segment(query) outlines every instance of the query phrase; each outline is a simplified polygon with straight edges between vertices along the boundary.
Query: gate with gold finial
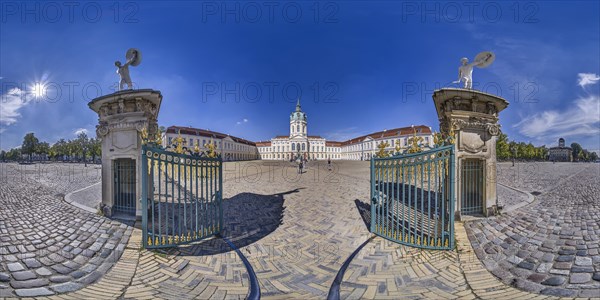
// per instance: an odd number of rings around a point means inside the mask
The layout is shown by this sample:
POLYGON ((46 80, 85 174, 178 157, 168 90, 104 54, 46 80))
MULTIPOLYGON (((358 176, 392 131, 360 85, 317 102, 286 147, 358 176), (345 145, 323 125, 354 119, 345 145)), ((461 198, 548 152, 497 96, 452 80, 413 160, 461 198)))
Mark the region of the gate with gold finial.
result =
POLYGON ((455 201, 453 188, 454 172, 454 145, 436 147, 428 151, 385 157, 371 158, 371 232, 390 240, 403 244, 420 248, 437 249, 454 249, 454 205, 455 201))
POLYGON ((142 215, 143 247, 148 248, 156 248, 171 247, 200 240, 220 233, 223 225, 222 190, 222 160, 208 145, 209 152, 199 152, 197 147, 193 150, 188 150, 181 140, 176 139, 176 144, 165 149, 154 143, 147 143, 142 148, 142 178, 142 215))

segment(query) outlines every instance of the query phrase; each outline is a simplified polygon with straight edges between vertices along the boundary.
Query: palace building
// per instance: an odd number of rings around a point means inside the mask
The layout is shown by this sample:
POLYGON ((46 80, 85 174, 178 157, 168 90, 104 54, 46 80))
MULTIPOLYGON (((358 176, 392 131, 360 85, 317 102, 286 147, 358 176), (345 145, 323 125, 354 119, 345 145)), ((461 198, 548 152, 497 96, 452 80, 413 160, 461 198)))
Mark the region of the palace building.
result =
POLYGON ((255 143, 247 140, 226 134, 208 130, 188 127, 171 126, 167 128, 163 138, 163 146, 172 145, 177 137, 181 137, 185 147, 192 150, 197 146, 200 151, 207 151, 206 145, 211 143, 215 144, 217 151, 225 161, 242 160, 254 160, 259 159, 259 157, 255 143))
POLYGON ((568 147, 565 146, 565 141, 563 138, 559 138, 558 145, 558 147, 555 147, 549 148, 548 153, 548 157, 549 161, 568 162, 574 161, 573 160, 572 153, 572 148, 568 147))
POLYGON ((425 148, 431 148, 433 144, 433 137, 430 127, 422 125, 385 130, 354 138, 344 141, 328 141, 320 136, 308 135, 308 119, 306 113, 302 111, 299 99, 294 110, 290 115, 289 134, 277 136, 268 141, 253 142, 226 134, 208 130, 188 127, 174 126, 168 127, 163 138, 163 146, 172 145, 175 138, 181 137, 185 146, 190 149, 197 147, 202 151, 206 150, 205 145, 209 143, 215 143, 218 152, 225 161, 251 160, 295 160, 301 158, 307 160, 370 160, 379 149, 378 144, 387 143, 386 151, 391 154, 396 153, 398 148, 403 150, 409 147, 409 140, 415 136, 421 140, 421 145, 425 148))
POLYGON ((343 142, 335 141, 326 141, 324 137, 308 135, 308 122, 307 115, 302 111, 299 99, 295 111, 291 113, 290 120, 289 135, 283 136, 277 136, 269 141, 256 142, 260 159, 267 160, 291 160, 300 158, 312 160, 369 160, 379 150, 377 146, 383 142, 387 142, 388 147, 384 150, 395 154, 397 146, 402 149, 408 148, 409 139, 416 135, 422 139, 422 144, 426 147, 433 147, 433 139, 431 129, 423 125, 385 130, 354 138, 343 142))

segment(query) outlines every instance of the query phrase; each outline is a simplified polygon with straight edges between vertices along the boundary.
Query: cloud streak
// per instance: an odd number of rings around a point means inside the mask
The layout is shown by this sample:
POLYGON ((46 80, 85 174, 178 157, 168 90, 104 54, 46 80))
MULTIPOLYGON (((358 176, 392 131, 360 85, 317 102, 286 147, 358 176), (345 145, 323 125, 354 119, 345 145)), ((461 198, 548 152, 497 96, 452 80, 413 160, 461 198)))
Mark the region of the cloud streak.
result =
POLYGON ((27 105, 30 101, 30 96, 28 95, 22 90, 18 88, 13 88, 3 95, 0 96, 0 124, 7 125, 11 125, 17 122, 18 118, 22 115, 19 112, 20 109, 27 105))
POLYGON ((578 76, 578 85, 582 87, 583 88, 587 85, 591 85, 595 84, 600 80, 600 76, 596 74, 592 73, 579 73, 578 76))
POLYGON ((592 136, 600 134, 600 96, 595 95, 591 95, 586 97, 575 100, 573 105, 565 110, 550 110, 541 112, 525 118, 513 126, 523 135, 532 138, 542 141, 553 140, 559 137, 592 136))
POLYGON ((247 123, 249 120, 245 118, 241 121, 237 121, 236 124, 236 125, 240 125, 244 123, 247 123))

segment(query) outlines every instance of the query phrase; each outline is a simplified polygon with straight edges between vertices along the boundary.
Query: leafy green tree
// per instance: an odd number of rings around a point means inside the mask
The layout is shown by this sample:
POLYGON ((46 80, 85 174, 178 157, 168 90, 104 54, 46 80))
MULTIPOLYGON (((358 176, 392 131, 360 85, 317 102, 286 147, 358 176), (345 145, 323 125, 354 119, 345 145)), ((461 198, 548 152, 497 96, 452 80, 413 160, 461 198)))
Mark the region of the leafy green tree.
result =
POLYGON ((6 153, 7 155, 6 151, 2 150, 1 152, 0 150, 0 161, 4 161, 6 158, 6 153))
POLYGON ((7 152, 6 157, 7 160, 15 161, 20 159, 21 155, 21 152, 19 148, 15 148, 11 149, 7 152))
POLYGON ((34 133, 27 133, 24 138, 21 149, 21 153, 25 154, 29 156, 29 161, 33 160, 32 159, 32 154, 35 153, 39 140, 35 137, 34 133))
POLYGON ((497 157, 502 160, 508 159, 511 158, 512 153, 511 155, 510 147, 507 135, 503 133, 501 133, 498 137, 496 144, 496 149, 497 157))
POLYGON ((37 144, 35 151, 36 154, 40 155, 44 155, 44 154, 48 155, 50 152, 50 147, 49 143, 45 142, 41 142, 37 144))
POLYGON ((67 154, 67 143, 64 139, 60 139, 60 140, 53 144, 51 148, 51 156, 55 159, 56 159, 60 156, 63 160, 67 154))
POLYGON ((76 146, 77 150, 76 149, 77 153, 82 155, 84 161, 86 161, 86 155, 89 150, 89 139, 86 133, 83 132, 78 135, 76 140, 75 141, 76 146))
POLYGON ((100 139, 96 138, 92 138, 89 142, 89 152, 92 157, 92 159, 95 163, 97 157, 101 156, 101 143, 100 139))

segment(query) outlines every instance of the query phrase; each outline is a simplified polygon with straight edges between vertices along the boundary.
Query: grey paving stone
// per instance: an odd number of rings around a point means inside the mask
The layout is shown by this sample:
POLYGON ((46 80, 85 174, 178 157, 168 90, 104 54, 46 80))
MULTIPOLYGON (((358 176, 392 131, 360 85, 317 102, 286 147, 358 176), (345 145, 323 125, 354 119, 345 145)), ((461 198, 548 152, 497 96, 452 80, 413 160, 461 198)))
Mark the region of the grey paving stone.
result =
POLYGON ((549 278, 541 282, 544 285, 554 286, 558 286, 564 284, 566 281, 566 277, 554 276, 553 277, 549 277, 549 278))
POLYGON ((553 267, 556 269, 571 269, 572 263, 568 262, 556 262, 553 267))
POLYGON ((569 262, 573 261, 574 257, 573 255, 559 255, 556 259, 557 262, 569 262))
POLYGON ((53 274, 51 271, 44 267, 40 268, 35 270, 35 271, 38 275, 45 276, 49 276, 53 274))
POLYGON ((15 290, 15 292, 18 296, 23 297, 33 297, 46 296, 53 295, 54 293, 46 288, 45 288, 40 287, 40 288, 23 289, 19 289, 15 290))
POLYGON ((594 268, 590 266, 574 266, 571 268, 571 272, 576 273, 592 273, 594 272, 594 268))
POLYGON ((48 281, 47 279, 43 279, 37 278, 39 279, 35 279, 20 281, 11 281, 11 286, 16 289, 25 289, 37 287, 40 287, 48 285, 48 281))
POLYGON ((20 263, 14 262, 16 263, 9 263, 8 262, 7 267, 10 272, 15 272, 25 270, 25 269, 20 263))
POLYGON ((522 268, 528 270, 533 270, 535 266, 535 264, 525 261, 523 261, 517 265, 517 267, 522 268))
POLYGON ((80 289, 84 286, 82 284, 73 282, 68 282, 62 284, 54 285, 50 286, 51 289, 58 293, 65 293, 75 291, 80 289))
POLYGON ((23 261, 26 265, 28 268, 33 269, 40 267, 41 267, 41 263, 35 259, 33 258, 27 258, 29 259, 24 259, 23 261))
POLYGON ((575 284, 588 283, 590 280, 591 282, 592 275, 588 273, 572 273, 570 276, 570 278, 569 282, 573 284, 575 284))
POLYGON ((57 283, 62 283, 67 282, 71 280, 71 277, 64 275, 54 275, 50 277, 49 278, 50 282, 57 283))
POLYGON ((15 280, 20 280, 20 281, 24 280, 33 279, 37 277, 35 273, 32 271, 29 270, 27 271, 13 272, 12 275, 15 280))
POLYGON ((0 273, 0 282, 6 282, 10 281, 11 278, 9 274, 4 273, 0 273))
POLYGON ((582 266, 592 266, 592 259, 588 257, 576 257, 575 260, 575 265, 582 266))
POLYGON ((549 295, 559 297, 571 297, 576 295, 577 293, 576 291, 558 288, 549 288, 542 290, 540 293, 544 295, 549 295))

